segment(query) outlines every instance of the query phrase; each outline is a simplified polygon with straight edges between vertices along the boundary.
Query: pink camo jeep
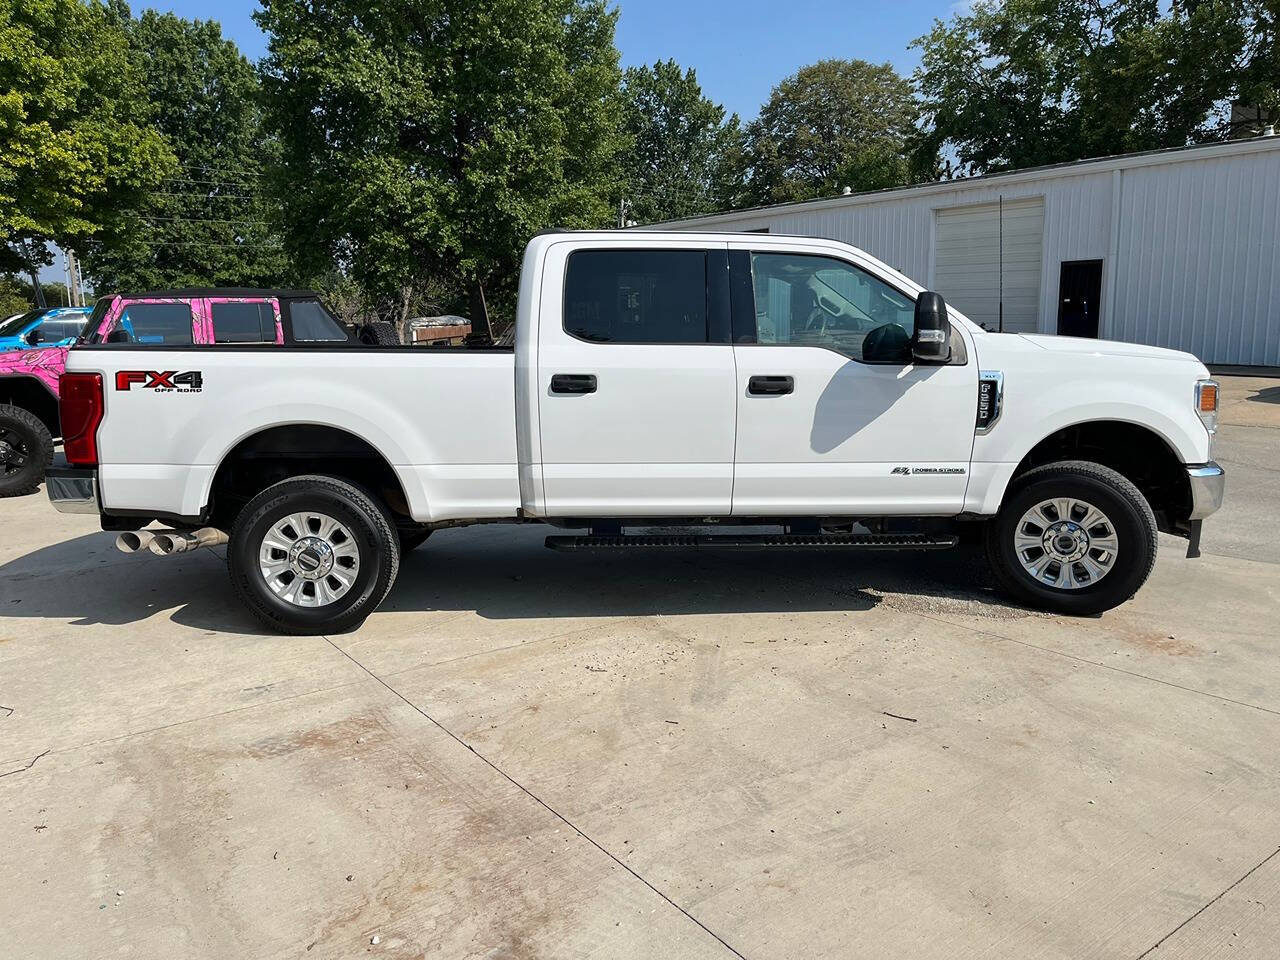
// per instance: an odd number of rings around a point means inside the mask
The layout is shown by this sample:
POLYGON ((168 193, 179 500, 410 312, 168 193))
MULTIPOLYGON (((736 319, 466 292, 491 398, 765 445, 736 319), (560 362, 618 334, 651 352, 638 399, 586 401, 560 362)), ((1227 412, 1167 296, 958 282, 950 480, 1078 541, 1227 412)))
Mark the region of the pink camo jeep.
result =
MULTIPOLYGON (((82 342, 160 346, 229 344, 260 345, 353 340, 312 291, 211 288, 166 290, 135 294, 113 294, 97 299, 82 342)), ((53 459, 54 438, 59 436, 59 381, 71 345, 0 353, 0 498, 21 495, 37 489, 53 459)))

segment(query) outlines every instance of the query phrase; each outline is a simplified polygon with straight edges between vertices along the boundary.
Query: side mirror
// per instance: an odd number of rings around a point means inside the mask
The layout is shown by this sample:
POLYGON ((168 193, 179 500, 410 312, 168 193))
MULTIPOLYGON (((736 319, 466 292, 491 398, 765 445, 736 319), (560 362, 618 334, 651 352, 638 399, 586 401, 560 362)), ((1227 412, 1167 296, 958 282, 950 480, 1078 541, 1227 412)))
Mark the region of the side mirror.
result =
POLYGON ((929 363, 944 363, 950 358, 950 345, 951 327, 943 297, 939 293, 925 291, 919 294, 916 303, 914 317, 914 332, 912 338, 912 354, 916 360, 929 363))
POLYGON ((131 342, 129 331, 121 327, 117 327, 109 332, 104 341, 111 344, 120 343, 127 343, 131 342))
POLYGON ((27 345, 33 347, 39 344, 42 340, 42 332, 40 328, 36 327, 27 332, 22 339, 27 345))

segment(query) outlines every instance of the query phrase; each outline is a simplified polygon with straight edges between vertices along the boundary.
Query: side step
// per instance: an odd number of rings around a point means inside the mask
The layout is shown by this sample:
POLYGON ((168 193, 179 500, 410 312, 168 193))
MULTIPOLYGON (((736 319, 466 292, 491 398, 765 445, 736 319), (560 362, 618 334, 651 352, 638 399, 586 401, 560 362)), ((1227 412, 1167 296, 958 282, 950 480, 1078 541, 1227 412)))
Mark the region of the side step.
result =
POLYGON ((656 549, 816 549, 939 550, 955 547, 959 537, 921 534, 828 534, 801 535, 770 534, 766 535, 651 535, 621 536, 547 536, 545 542, 547 548, 563 551, 625 548, 656 549))

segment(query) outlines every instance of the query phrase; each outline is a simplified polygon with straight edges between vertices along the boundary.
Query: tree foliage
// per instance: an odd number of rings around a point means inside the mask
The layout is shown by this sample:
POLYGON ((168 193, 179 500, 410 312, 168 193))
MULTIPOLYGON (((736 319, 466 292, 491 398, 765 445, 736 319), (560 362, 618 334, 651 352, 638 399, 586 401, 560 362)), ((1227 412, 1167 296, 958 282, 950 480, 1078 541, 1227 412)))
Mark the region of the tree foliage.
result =
POLYGON ((127 55, 127 46, 114 16, 101 3, 76 0, 0 0, 0 242, 0 269, 33 272, 50 261, 46 241, 76 247, 114 222, 139 196, 172 170, 173 157, 162 136, 148 125, 149 109, 139 73, 127 55))
POLYGON ((618 189, 615 160, 621 146, 618 54, 613 42, 616 16, 602 0, 417 0, 373 8, 359 0, 266 0, 256 18, 270 37, 263 78, 268 113, 282 144, 279 184, 287 236, 307 262, 322 270, 335 261, 366 289, 407 313, 414 291, 433 279, 457 278, 471 287, 474 316, 486 287, 511 296, 522 246, 535 231, 552 226, 583 227, 609 224, 618 189))
POLYGON ((262 131, 256 71, 231 40, 223 39, 218 22, 189 20, 148 10, 132 21, 122 3, 116 8, 152 111, 151 127, 163 136, 176 155, 179 168, 155 190, 142 197, 84 250, 85 272, 99 288, 142 289, 169 286, 280 286, 287 272, 282 249, 268 225, 270 214, 261 173, 276 145, 262 131))
POLYGON ((756 120, 747 126, 751 198, 758 203, 790 201, 837 193, 844 185, 858 191, 905 184, 911 177, 907 146, 916 135, 915 121, 917 109, 911 84, 888 64, 874 65, 861 60, 824 60, 803 68, 777 85, 756 120))
POLYGON ((925 118, 931 131, 928 149, 947 145, 964 172, 981 172, 1182 145, 1229 136, 1229 103, 1242 94, 1274 103, 1277 74, 1267 80, 1266 51, 1274 52, 1275 0, 1207 0, 1162 6, 1154 0, 985 0, 945 24, 939 21, 917 42, 923 57, 915 78, 922 93, 925 118), (1256 36, 1270 9, 1270 42, 1256 36))
POLYGON ((695 215, 729 207, 740 197, 744 142, 740 121, 736 113, 726 118, 725 109, 704 96, 693 69, 682 70, 674 59, 626 69, 623 78, 623 129, 629 141, 624 161, 627 218, 646 223, 695 215))

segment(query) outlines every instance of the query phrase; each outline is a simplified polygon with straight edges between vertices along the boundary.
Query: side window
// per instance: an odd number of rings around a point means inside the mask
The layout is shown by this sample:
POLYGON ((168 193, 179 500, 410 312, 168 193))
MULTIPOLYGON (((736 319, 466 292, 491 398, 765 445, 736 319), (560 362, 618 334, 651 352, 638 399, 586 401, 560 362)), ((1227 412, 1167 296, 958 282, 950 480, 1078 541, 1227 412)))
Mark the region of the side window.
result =
POLYGON ((702 250, 581 250, 569 255, 564 290, 563 330, 579 339, 600 343, 654 343, 675 344, 708 342, 707 255, 702 250))
POLYGON ((863 362, 909 362, 911 354, 910 342, 914 327, 914 300, 863 270, 837 259, 813 255, 752 253, 752 266, 758 343, 814 345, 832 349, 863 362))
POLYGON ((315 342, 348 341, 348 336, 336 319, 317 300, 302 300, 290 302, 289 311, 293 340, 300 342, 315 342))
POLYGON ((276 339, 275 317, 272 303, 268 301, 250 302, 215 302, 211 304, 211 316, 215 343, 274 343, 276 339))
POLYGON ((193 344, 193 324, 191 306, 186 303, 143 303, 127 303, 120 316, 112 341, 142 344, 193 344))

